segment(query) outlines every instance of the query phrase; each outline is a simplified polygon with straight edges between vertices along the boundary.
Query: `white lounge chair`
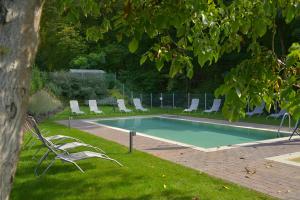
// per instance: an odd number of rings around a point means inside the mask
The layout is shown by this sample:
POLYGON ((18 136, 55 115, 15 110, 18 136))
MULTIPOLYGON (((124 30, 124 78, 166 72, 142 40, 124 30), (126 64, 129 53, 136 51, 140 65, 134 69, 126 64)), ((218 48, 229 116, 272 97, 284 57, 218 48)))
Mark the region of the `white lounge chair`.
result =
POLYGON ((280 110, 278 113, 274 113, 267 116, 268 119, 270 117, 278 119, 279 118, 286 114, 288 112, 284 109, 280 110))
POLYGON ((79 105, 77 100, 70 100, 70 106, 72 114, 86 114, 84 112, 80 110, 79 105))
MULTIPOLYGON (((41 133, 45 139, 52 142, 53 141, 59 142, 63 142, 65 140, 72 140, 78 142, 82 142, 81 140, 74 137, 69 136, 65 135, 56 135, 46 136, 44 135, 49 133, 47 130, 46 134, 43 130, 40 130, 41 133)), ((28 143, 34 138, 38 138, 30 124, 29 124, 27 120, 26 119, 24 126, 25 130, 30 133, 31 133, 30 141, 28 143)), ((27 116, 27 118, 31 118, 35 121, 33 117, 31 116, 27 116)), ((31 146, 36 143, 33 141, 31 145, 29 146, 31 146)))
POLYGON ((99 114, 104 113, 102 111, 98 109, 97 102, 96 100, 90 100, 88 101, 89 105, 90 111, 96 113, 97 114, 99 114))
POLYGON ((120 111, 122 112, 122 111, 126 113, 133 111, 131 110, 126 108, 125 104, 124 99, 117 99, 117 104, 120 111))
POLYGON ((254 110, 250 112, 246 112, 246 115, 252 117, 250 116, 257 115, 261 115, 262 114, 265 107, 265 102, 261 102, 263 103, 259 106, 256 106, 254 110))
POLYGON ((139 98, 135 98, 133 99, 133 103, 134 105, 136 110, 144 111, 148 111, 148 109, 144 108, 141 103, 141 100, 139 98))
POLYGON ((79 166, 76 162, 77 161, 90 158, 98 158, 112 161, 116 163, 121 166, 123 165, 117 161, 118 160, 113 159, 102 153, 95 152, 91 151, 84 151, 73 153, 69 153, 64 150, 58 148, 50 142, 44 139, 41 134, 36 124, 36 122, 29 118, 30 125, 32 126, 36 134, 39 138, 40 140, 43 144, 48 150, 39 160, 37 165, 35 169, 35 174, 36 176, 40 175, 38 172, 38 170, 42 163, 48 156, 50 153, 54 154, 54 158, 46 168, 41 174, 42 175, 46 173, 56 160, 60 160, 62 161, 71 163, 75 165, 80 171, 84 173, 84 171, 79 166))
MULTIPOLYGON (((87 147, 92 148, 100 152, 105 153, 102 149, 85 143, 78 139, 73 137, 61 135, 55 135, 47 137, 44 137, 40 130, 39 132, 40 136, 37 134, 34 128, 35 125, 38 129, 35 119, 31 116, 27 116, 27 118, 25 124, 26 129, 32 134, 32 136, 38 139, 41 137, 50 144, 54 146, 56 148, 60 150, 65 151, 73 149, 79 147, 87 147), (76 140, 74 141, 76 142, 61 143, 66 139, 76 140), (58 139, 59 144, 57 143, 56 144, 51 141, 52 140, 56 140, 58 139)), ((40 148, 34 153, 33 158, 34 158, 37 153, 42 149, 40 148)))
POLYGON ((221 99, 214 99, 212 107, 210 109, 204 110, 204 112, 209 113, 214 112, 218 112, 220 108, 221 103, 221 99))
POLYGON ((196 111, 198 109, 199 103, 199 99, 192 99, 190 107, 186 109, 184 109, 184 112, 189 112, 196 111))

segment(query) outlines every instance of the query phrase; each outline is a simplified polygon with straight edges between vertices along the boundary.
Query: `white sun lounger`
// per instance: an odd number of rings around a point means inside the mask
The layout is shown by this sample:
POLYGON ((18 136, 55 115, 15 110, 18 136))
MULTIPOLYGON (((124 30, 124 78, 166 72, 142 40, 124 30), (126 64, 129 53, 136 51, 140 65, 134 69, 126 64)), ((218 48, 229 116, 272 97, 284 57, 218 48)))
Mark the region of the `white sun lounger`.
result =
POLYGON ((133 99, 133 103, 134 105, 136 110, 144 111, 148 111, 148 109, 144 108, 141 103, 141 100, 139 98, 135 98, 133 99))
POLYGON ((127 113, 133 111, 131 110, 126 108, 125 104, 124 99, 117 99, 117 103, 119 110, 119 111, 127 113))
POLYGON ((80 110, 79 105, 77 100, 70 100, 70 106, 72 114, 86 114, 84 112, 80 110))
POLYGON ((89 105, 90 111, 96 113, 97 114, 99 114, 104 113, 102 111, 98 109, 97 102, 96 100, 90 100, 88 101, 89 105))
POLYGON ((279 111, 281 112, 271 114, 266 117, 269 118, 270 118, 270 117, 278 119, 279 118, 286 114, 288 112, 284 109, 283 109, 281 110, 279 111))
POLYGON ((220 108, 221 103, 221 99, 214 99, 212 107, 210 109, 204 110, 204 112, 209 113, 214 112, 218 112, 220 108))
POLYGON ((263 103, 259 106, 256 106, 254 110, 250 112, 246 112, 246 115, 252 117, 250 116, 257 115, 261 115, 263 112, 265 106, 265 102, 261 102, 263 103))
POLYGON ((43 144, 48 150, 40 159, 35 169, 35 175, 37 176, 45 174, 54 163, 57 160, 59 160, 71 163, 75 165, 80 171, 84 173, 84 171, 79 166, 76 162, 77 161, 90 158, 98 158, 112 161, 116 163, 121 166, 123 165, 117 161, 118 160, 113 159, 102 153, 95 152, 91 151, 84 151, 73 153, 69 153, 61 149, 59 149, 54 145, 50 142, 44 139, 41 134, 37 126, 35 121, 29 119, 30 123, 34 130, 36 134, 39 138, 43 144), (38 172, 38 170, 42 163, 48 156, 51 153, 55 155, 55 156, 48 166, 46 168, 40 175, 38 172), (61 153, 57 152, 59 151, 63 152, 61 153))
POLYGON ((196 111, 198 109, 199 103, 199 99, 192 99, 190 107, 186 109, 184 109, 184 112, 189 112, 196 111))
MULTIPOLYGON (((87 147, 92 148, 100 152, 105 153, 102 149, 88 144, 84 143, 80 140, 79 139, 68 136, 61 135, 57 135, 46 137, 45 138, 39 130, 40 135, 41 136, 37 135, 36 131, 35 131, 33 126, 36 126, 38 129, 37 124, 34 118, 30 116, 28 116, 26 120, 26 129, 32 133, 33 137, 40 139, 40 138, 41 137, 50 144, 54 146, 56 148, 60 150, 65 151, 73 149, 79 147, 87 147), (71 139, 77 141, 75 142, 61 143, 61 142, 66 139, 71 139), (58 142, 60 142, 60 144, 55 144, 50 140, 56 140, 59 139, 58 142)), ((33 158, 34 158, 36 154, 40 151, 40 149, 36 149, 38 150, 34 153, 33 158)))

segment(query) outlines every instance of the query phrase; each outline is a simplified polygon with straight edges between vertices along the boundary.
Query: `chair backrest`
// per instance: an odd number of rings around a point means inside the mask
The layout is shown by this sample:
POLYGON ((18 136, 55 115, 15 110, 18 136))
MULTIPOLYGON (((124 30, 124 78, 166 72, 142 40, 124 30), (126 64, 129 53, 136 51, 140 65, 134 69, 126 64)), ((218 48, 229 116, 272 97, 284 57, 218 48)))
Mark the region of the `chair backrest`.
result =
POLYGON ((284 109, 281 109, 279 113, 277 114, 282 115, 283 115, 288 112, 284 109))
POLYGON ((265 105, 265 102, 261 102, 263 103, 259 106, 256 106, 253 112, 258 113, 262 113, 264 109, 265 105))
POLYGON ((31 116, 27 116, 26 121, 29 125, 40 140, 44 145, 46 147, 52 152, 56 155, 58 155, 58 154, 54 149, 53 147, 52 149, 53 144, 44 138, 41 133, 34 118, 31 116))
POLYGON ((221 99, 214 99, 213 104, 211 109, 213 110, 211 111, 219 111, 219 110, 221 103, 221 99))
POLYGON ((98 111, 97 101, 95 100, 90 100, 88 101, 89 105, 90 111, 98 111))
POLYGON ((199 105, 199 99, 192 99, 190 107, 191 110, 197 110, 199 105))
POLYGON ((124 99, 117 99, 118 108, 121 110, 126 110, 125 102, 124 99))
POLYGON ((72 112, 79 112, 80 111, 78 101, 76 100, 70 100, 70 107, 72 112))
POLYGON ((133 101, 135 108, 139 109, 143 108, 143 107, 139 98, 134 98, 133 101))
POLYGON ((30 122, 29 121, 28 117, 27 116, 23 126, 24 127, 24 131, 26 132, 30 132, 32 135, 33 136, 37 138, 38 138, 38 136, 35 132, 30 122))

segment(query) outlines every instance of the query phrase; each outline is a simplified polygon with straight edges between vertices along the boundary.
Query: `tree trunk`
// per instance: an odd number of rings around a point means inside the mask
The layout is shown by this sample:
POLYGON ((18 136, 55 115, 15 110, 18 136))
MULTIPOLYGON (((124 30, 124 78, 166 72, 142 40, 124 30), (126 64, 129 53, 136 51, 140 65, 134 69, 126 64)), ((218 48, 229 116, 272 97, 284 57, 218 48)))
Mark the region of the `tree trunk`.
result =
POLYGON ((12 185, 13 178, 15 174, 22 137, 21 128, 27 108, 27 104, 30 73, 30 67, 34 59, 37 50, 38 42, 38 36, 39 26, 43 2, 43 0, 0 0, 0 200, 8 200, 12 185))

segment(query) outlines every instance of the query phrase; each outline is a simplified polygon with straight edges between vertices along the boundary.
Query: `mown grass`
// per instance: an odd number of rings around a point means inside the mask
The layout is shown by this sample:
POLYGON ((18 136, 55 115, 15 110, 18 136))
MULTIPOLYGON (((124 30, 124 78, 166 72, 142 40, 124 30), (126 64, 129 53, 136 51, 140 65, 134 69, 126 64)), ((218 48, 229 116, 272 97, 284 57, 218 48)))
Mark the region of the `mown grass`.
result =
MULTIPOLYGON (((70 200, 79 199, 132 200, 191 199, 212 200, 216 199, 220 200, 269 199, 273 198, 240 186, 209 176, 206 174, 169 162, 139 151, 135 151, 129 155, 128 149, 121 145, 103 139, 75 129, 70 129, 49 121, 41 124, 40 127, 51 131, 51 134, 64 134, 79 138, 86 142, 104 149, 108 155, 120 161, 124 166, 120 167, 111 162, 97 159, 90 159, 78 162, 81 167, 86 171, 83 173, 79 172, 73 165, 57 161, 47 174, 41 177, 35 177, 33 171, 37 163, 37 159, 32 159, 33 154, 40 144, 39 142, 31 149, 23 149, 21 153, 15 180, 11 197, 14 200, 28 199, 32 200, 36 199, 41 200, 70 200)), ((45 149, 36 156, 39 157, 45 152, 45 149)), ((49 162, 47 160, 42 167, 46 167, 49 162)), ((76 151, 83 150, 78 148, 76 151)))

